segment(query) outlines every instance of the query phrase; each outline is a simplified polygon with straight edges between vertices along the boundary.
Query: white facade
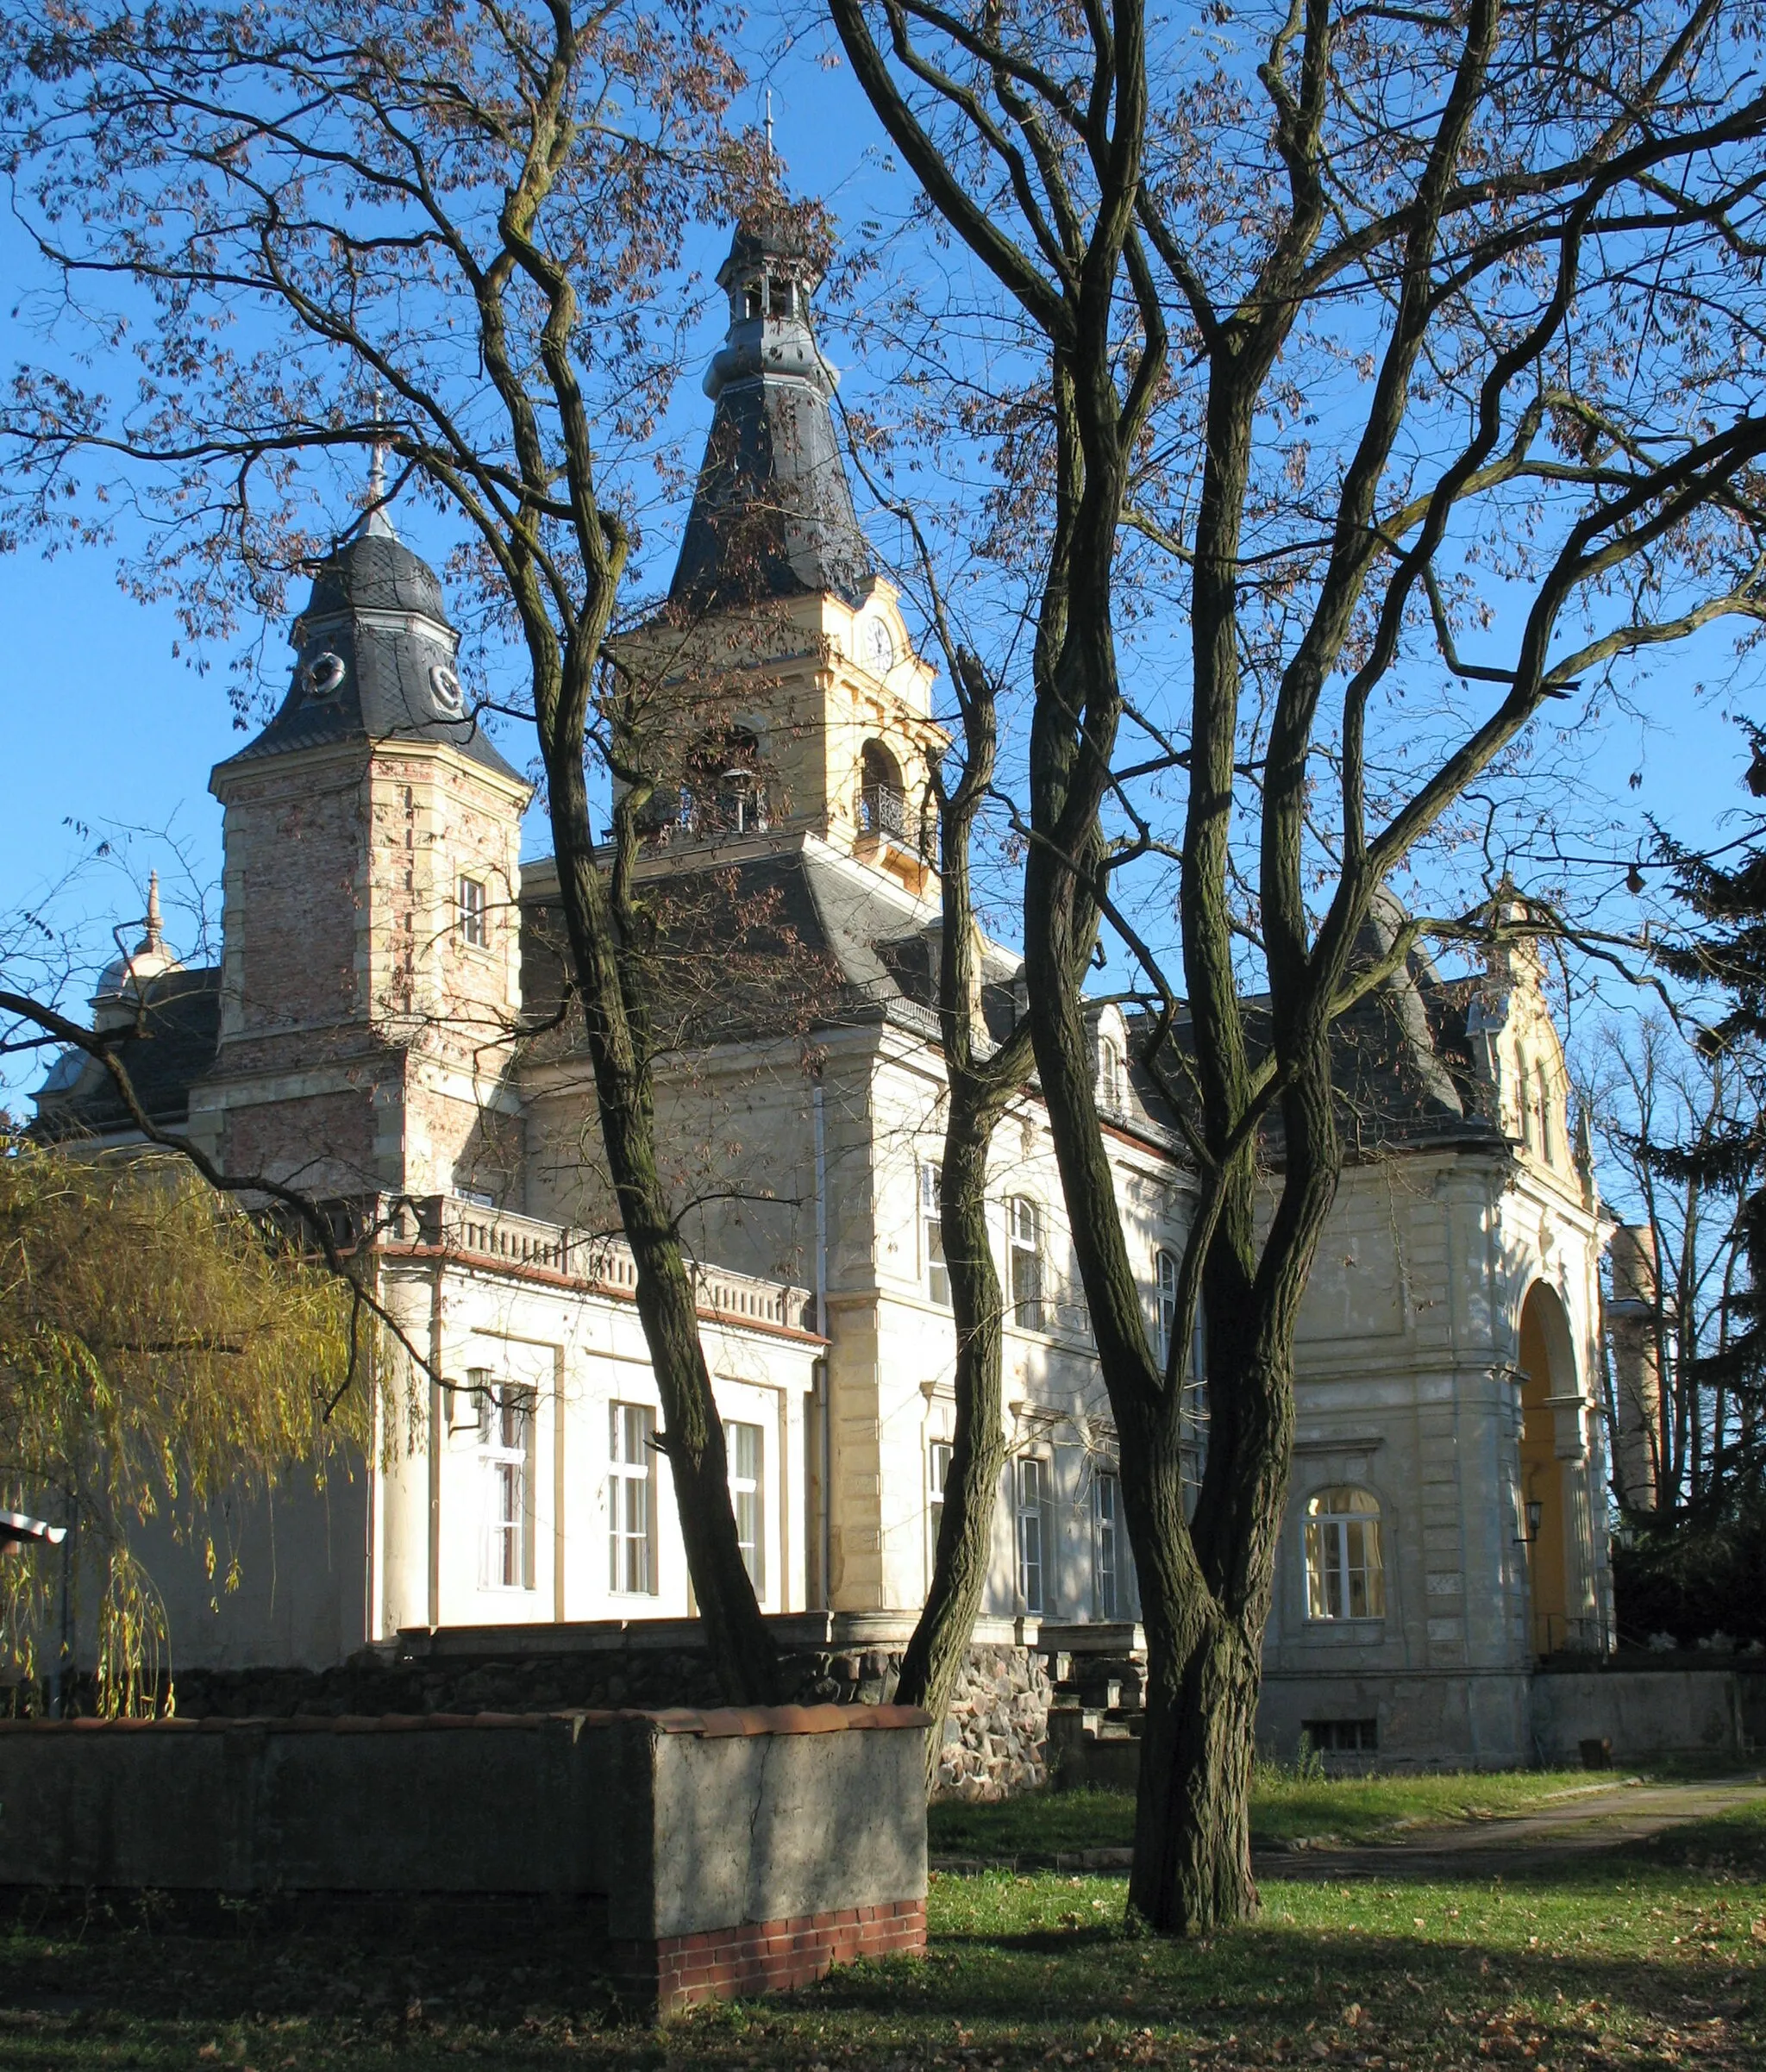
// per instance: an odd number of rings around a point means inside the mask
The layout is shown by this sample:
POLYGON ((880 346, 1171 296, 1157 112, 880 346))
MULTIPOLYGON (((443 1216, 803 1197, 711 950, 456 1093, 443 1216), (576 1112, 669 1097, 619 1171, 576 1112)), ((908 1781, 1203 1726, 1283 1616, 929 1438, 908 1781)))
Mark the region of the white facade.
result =
MULTIPOLYGON (((407 1629, 677 1618, 692 1609, 651 1373, 599 1151, 593 1088, 577 1021, 561 1012, 553 867, 517 861, 527 787, 463 713, 437 579, 384 529, 337 550, 294 632, 298 662, 283 712, 214 779, 228 818, 223 958, 211 973, 155 972, 148 1005, 191 1064, 152 1097, 235 1172, 264 1172, 348 1202, 377 1238, 380 1292, 439 1384, 395 1349, 379 1368, 375 1458, 307 1519, 285 1499, 270 1600, 255 1585, 212 1610, 206 1584, 170 1587, 175 1647, 185 1662, 327 1661, 407 1629)), ((666 648, 684 729, 679 792, 651 822, 642 886, 681 905, 685 980, 655 1074, 660 1161, 698 1266, 705 1348, 730 1443, 740 1529, 766 1610, 911 1614, 924 1598, 953 1419, 954 1343, 935 1211, 945 1084, 929 987, 937 955, 938 883, 918 804, 943 735, 893 591, 849 566, 863 551, 847 504, 836 573, 780 580, 765 610, 712 611, 666 648)), ((1455 985, 1414 960, 1345 1036, 1345 1111, 1356 1137, 1299 1327, 1298 1444, 1266 1657, 1268 1737, 1421 1759, 1525 1757, 1527 1675, 1538 1654, 1608 1644, 1604 1467, 1598 1417, 1601 1211, 1567 1137, 1565 1068, 1534 961, 1517 952, 1455 985)), ((1072 1647, 1127 1648, 1137 1607, 1114 1449, 1043 1106, 1031 1090, 1000 1123, 992 1149, 992 1230, 1008 1308, 1004 1395, 1009 1450, 986 1610, 1072 1647)), ((1095 1023, 1108 1152, 1155 1341, 1167 1324, 1193 1186, 1115 1008, 1095 1023)), ((42 1111, 107 1133, 101 1074, 57 1070, 42 1111)), ((981 1004, 996 1036, 1024 1009, 1014 957, 987 948, 981 1004)), ((717 549, 715 500, 703 489, 688 537, 701 574, 717 549)), ((740 236, 730 267, 775 262, 740 236)), ((1206 1393, 1193 1374, 1199 1469, 1206 1393)))

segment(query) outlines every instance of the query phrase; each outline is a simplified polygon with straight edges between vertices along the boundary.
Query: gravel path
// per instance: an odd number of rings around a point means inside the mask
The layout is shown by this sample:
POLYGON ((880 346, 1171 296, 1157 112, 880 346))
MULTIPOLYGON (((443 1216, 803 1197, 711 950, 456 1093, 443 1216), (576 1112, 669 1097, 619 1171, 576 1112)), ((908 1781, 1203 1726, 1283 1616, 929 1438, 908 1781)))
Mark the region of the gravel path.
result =
POLYGON ((1688 1783, 1621 1786, 1582 1795, 1523 1815, 1414 1829, 1381 1844, 1338 1847, 1328 1844, 1256 1853, 1255 1864, 1261 1878, 1331 1880, 1368 1876, 1424 1879, 1437 1876, 1538 1867, 1572 1856, 1605 1851, 1766 1799, 1766 1777, 1756 1775, 1688 1783))

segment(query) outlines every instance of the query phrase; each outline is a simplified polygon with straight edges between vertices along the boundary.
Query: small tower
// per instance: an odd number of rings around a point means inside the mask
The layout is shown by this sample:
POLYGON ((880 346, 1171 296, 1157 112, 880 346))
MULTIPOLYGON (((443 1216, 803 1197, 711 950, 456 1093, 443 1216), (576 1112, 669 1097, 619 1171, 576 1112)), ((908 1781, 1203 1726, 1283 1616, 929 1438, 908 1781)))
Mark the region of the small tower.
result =
POLYGON ((823 272, 795 220, 783 209, 742 223, 717 279, 729 297, 729 331, 705 379, 714 416, 665 616, 625 650, 652 687, 667 774, 648 818, 658 843, 719 842, 761 829, 808 829, 918 892, 929 892, 936 873, 928 771, 949 738, 930 719, 931 670, 914 653, 894 589, 880 576, 856 516, 829 407, 837 379, 812 333, 811 299, 823 272))
POLYGON ((133 951, 112 960, 101 974, 91 1002, 94 1030, 103 1031, 128 1027, 135 1021, 147 1003, 149 986, 158 979, 183 968, 165 942, 157 870, 150 873, 147 911, 141 924, 144 933, 133 951))
POLYGON ((223 948, 217 1061, 191 1111, 229 1170, 258 1171, 323 1193, 485 1192, 504 1197, 518 1170, 517 1104, 503 1085, 510 1036, 519 1016, 518 827, 530 790, 482 732, 466 704, 456 669, 457 642, 435 573, 398 538, 385 510, 378 454, 367 520, 318 567, 309 601, 291 630, 295 661, 285 701, 260 736, 213 772, 211 787, 225 811, 223 948))

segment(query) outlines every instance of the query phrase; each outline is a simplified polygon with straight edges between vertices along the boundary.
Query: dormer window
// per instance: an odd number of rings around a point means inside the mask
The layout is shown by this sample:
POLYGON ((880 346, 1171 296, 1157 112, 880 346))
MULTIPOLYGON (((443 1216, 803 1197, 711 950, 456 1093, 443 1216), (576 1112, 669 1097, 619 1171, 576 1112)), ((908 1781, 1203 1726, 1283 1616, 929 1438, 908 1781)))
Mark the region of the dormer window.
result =
POLYGON ((1099 1049, 1099 1070, 1098 1097, 1100 1106, 1109 1115, 1121 1115, 1125 1105, 1126 1086, 1125 1066, 1121 1047, 1112 1037, 1106 1036, 1101 1039, 1099 1049))
POLYGON ((302 683, 305 696, 316 700, 329 698, 341 689, 346 673, 346 666, 339 654, 328 650, 313 658, 302 671, 302 683))

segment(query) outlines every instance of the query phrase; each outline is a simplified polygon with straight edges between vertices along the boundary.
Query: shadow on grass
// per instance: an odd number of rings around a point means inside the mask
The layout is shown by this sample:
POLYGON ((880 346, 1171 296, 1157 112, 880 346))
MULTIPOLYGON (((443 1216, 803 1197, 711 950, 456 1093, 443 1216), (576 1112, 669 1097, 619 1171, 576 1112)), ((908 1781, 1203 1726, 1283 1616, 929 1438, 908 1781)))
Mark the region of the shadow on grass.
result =
POLYGON ((1728 1816, 1596 1858, 1577 1858, 1511 1880, 1467 1865, 1425 1887, 1387 1876, 1337 1887, 1270 1881, 1262 1919, 1246 1928, 1184 1945, 1123 1931, 1123 1881, 1082 1878, 941 1880, 934 1894, 935 1940, 926 1959, 857 1967, 798 1995, 705 2013, 658 2035, 620 2016, 586 1963, 594 1924, 582 1909, 508 1902, 180 1904, 16 1900, 0 1912, 0 2063, 71 2072, 130 2061, 189 2064, 204 2056, 279 2068, 454 2065, 460 2055, 503 2066, 640 2066, 918 2068, 982 2052, 1011 2068, 1068 2059, 1164 2063, 1203 2050, 1216 2070, 1306 2062, 1449 2069, 1491 2062, 1757 2068, 1766 2060, 1766 1986, 1753 1926, 1766 1912, 1766 1822, 1728 1816))

